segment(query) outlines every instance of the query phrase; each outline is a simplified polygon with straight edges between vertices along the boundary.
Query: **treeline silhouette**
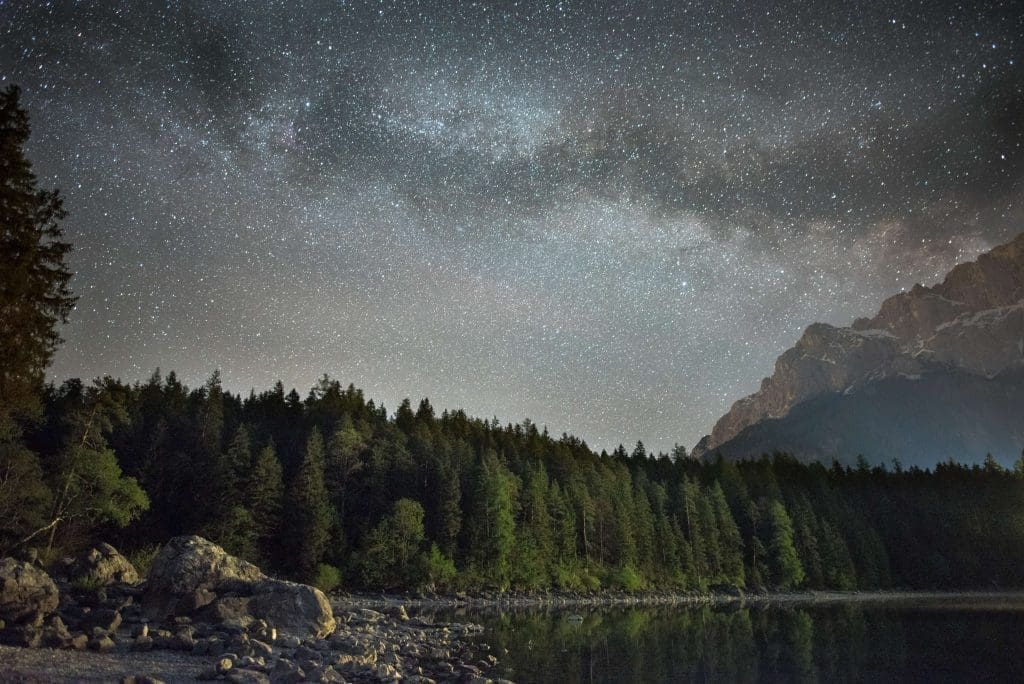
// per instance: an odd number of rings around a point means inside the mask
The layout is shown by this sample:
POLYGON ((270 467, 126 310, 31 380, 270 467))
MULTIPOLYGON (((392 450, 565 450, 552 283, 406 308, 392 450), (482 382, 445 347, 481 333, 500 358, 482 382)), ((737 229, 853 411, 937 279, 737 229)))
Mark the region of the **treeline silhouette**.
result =
POLYGON ((49 527, 51 555, 107 538, 143 558, 174 534, 199 533, 274 572, 331 588, 548 589, 576 590, 666 588, 682 590, 731 589, 982 588, 1024 586, 1024 475, 988 459, 983 467, 943 463, 931 470, 839 465, 802 464, 782 454, 746 462, 693 460, 680 447, 672 454, 648 454, 643 446, 598 454, 573 436, 552 437, 529 421, 516 425, 470 418, 462 410, 437 414, 426 399, 414 409, 407 399, 392 416, 357 389, 324 376, 305 398, 277 383, 272 389, 244 397, 223 390, 218 373, 194 390, 157 371, 146 383, 127 384, 107 378, 88 386, 75 379, 45 390, 43 421, 26 435, 26 447, 39 456, 37 515, 23 502, 21 518, 0 531, 9 545, 48 520, 69 477, 85 483, 92 459, 68 474, 68 458, 83 445, 116 461, 107 463, 107 515, 74 515, 76 499, 67 504, 62 524, 49 527))

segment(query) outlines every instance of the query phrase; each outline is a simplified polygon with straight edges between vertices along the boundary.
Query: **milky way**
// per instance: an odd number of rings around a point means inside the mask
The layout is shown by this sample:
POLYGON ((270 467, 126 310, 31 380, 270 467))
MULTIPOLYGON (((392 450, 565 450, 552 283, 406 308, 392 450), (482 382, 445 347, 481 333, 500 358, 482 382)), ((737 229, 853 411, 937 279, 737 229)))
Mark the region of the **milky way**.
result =
POLYGON ((775 359, 814 320, 846 324, 901 288, 934 281, 958 261, 972 257, 1024 229, 1024 50, 1024 19, 1017 3, 798 2, 777 4, 582 2, 0 2, 0 85, 18 83, 33 123, 32 157, 43 186, 58 186, 65 196, 78 302, 52 371, 53 378, 107 374, 142 380, 158 366, 195 385, 219 367, 229 388, 247 393, 280 379, 304 393, 324 371, 392 407, 405 396, 515 423, 526 418, 581 437, 598 450, 641 439, 656 449, 696 442, 733 400, 754 390, 775 359))

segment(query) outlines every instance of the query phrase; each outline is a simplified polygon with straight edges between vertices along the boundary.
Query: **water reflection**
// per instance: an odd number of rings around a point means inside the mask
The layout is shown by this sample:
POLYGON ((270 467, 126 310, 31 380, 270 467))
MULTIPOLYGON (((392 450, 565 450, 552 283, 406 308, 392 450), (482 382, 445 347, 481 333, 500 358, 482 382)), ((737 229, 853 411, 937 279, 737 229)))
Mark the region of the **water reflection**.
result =
POLYGON ((472 613, 468 616, 489 628, 486 639, 502 662, 503 675, 521 682, 747 682, 1020 681, 1024 670, 1024 605, 997 601, 978 604, 877 604, 788 605, 772 607, 729 607, 610 609, 589 612, 545 610, 510 612, 472 613))

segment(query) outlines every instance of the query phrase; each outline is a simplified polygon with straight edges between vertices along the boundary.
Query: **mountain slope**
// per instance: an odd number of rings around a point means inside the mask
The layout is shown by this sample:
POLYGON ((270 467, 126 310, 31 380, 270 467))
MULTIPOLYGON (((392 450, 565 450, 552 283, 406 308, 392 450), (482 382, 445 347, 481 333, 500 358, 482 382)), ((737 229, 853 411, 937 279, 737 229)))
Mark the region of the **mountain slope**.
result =
POLYGON ((736 402, 694 450, 696 457, 719 451, 731 457, 755 457, 766 451, 783 450, 803 458, 839 458, 848 462, 860 454, 877 461, 899 456, 905 463, 931 464, 952 455, 963 459, 983 457, 989 451, 1005 460, 1016 458, 1024 444, 1024 362, 1024 237, 1023 233, 1014 240, 953 269, 942 283, 931 288, 919 286, 884 301, 877 315, 844 328, 818 323, 809 326, 797 344, 778 358, 773 375, 764 379, 758 392, 736 402), (902 443, 897 455, 893 439, 902 443))

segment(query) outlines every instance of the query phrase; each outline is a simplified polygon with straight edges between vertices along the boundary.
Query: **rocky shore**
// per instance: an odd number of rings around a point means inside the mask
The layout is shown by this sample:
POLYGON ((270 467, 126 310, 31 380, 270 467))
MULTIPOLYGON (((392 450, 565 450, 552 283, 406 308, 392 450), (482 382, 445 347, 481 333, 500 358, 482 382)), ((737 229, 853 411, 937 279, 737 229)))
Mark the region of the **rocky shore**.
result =
POLYGON ((479 638, 483 630, 477 624, 439 623, 409 617, 402 605, 390 605, 381 610, 335 602, 336 610, 316 588, 266 577, 256 566, 234 557, 199 536, 171 539, 154 561, 148 580, 143 584, 131 564, 112 547, 102 544, 77 562, 68 562, 53 578, 31 563, 7 558, 0 561, 0 643, 21 648, 3 648, 4 677, 16 681, 109 681, 136 682, 214 680, 237 682, 486 682, 497 662, 479 638), (55 648, 75 652, 71 657, 53 657, 55 648))

